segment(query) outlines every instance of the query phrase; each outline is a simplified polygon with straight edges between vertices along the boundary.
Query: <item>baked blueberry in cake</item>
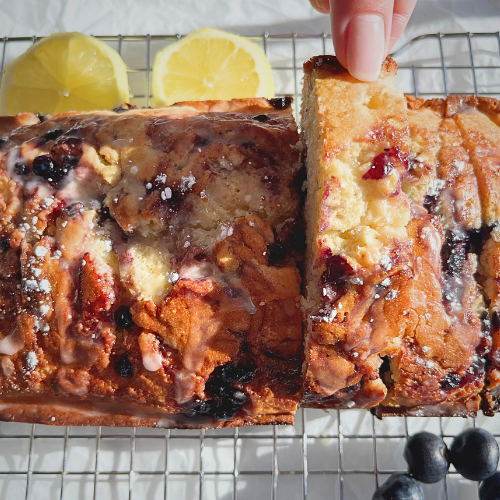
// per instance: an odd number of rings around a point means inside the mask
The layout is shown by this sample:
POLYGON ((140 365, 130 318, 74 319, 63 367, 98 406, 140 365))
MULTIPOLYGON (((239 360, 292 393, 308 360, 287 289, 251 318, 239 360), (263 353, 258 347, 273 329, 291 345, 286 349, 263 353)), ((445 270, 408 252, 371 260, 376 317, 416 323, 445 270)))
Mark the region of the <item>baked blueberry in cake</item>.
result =
POLYGON ((299 401, 302 352, 299 272, 295 263, 301 258, 299 216, 301 179, 301 146, 288 99, 250 99, 244 100, 183 103, 170 108, 153 110, 120 109, 115 112, 71 113, 40 118, 32 115, 1 119, 0 187, 0 419, 72 425, 220 426, 259 423, 291 423, 299 401))

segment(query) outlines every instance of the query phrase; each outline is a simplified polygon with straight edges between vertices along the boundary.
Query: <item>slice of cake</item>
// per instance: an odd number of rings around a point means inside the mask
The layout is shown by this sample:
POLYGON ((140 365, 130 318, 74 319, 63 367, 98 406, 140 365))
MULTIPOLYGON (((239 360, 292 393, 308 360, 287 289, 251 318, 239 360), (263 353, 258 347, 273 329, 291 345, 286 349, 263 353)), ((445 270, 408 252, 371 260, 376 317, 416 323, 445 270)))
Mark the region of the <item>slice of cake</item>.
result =
POLYGON ((500 236, 499 232, 500 218, 500 103, 495 99, 473 96, 468 98, 455 99, 448 107, 447 111, 456 121, 469 151, 474 168, 479 190, 482 213, 482 244, 478 280, 482 284, 486 301, 489 306, 492 341, 491 350, 487 358, 487 370, 483 410, 488 414, 500 410, 500 278, 500 236))
MULTIPOLYGON (((383 414, 398 412, 398 407, 413 407, 412 413, 461 415, 475 413, 481 404, 479 394, 484 382, 484 356, 489 347, 489 321, 483 298, 475 278, 481 241, 481 210, 478 186, 470 156, 455 120, 447 110, 457 98, 451 97, 446 101, 438 99, 425 102, 421 99, 408 98, 411 143, 412 147, 409 170, 402 188, 414 201, 435 217, 432 221, 438 232, 434 247, 427 250, 426 261, 436 263, 430 273, 422 265, 415 278, 412 308, 416 315, 408 325, 401 351, 391 371, 388 397, 376 412, 383 414), (421 393, 421 405, 415 406, 421 393)), ((417 244, 414 248, 418 255, 422 246, 417 244)), ((416 235, 415 244, 422 240, 421 235, 416 235)))
POLYGON ((442 102, 434 107, 410 100, 409 111, 403 94, 394 88, 396 65, 390 58, 384 62, 379 80, 369 83, 356 81, 331 57, 315 57, 305 65, 302 129, 307 150, 308 194, 306 205, 308 247, 305 278, 307 327, 305 342, 304 399, 305 405, 342 408, 378 406, 378 414, 467 415, 478 411, 484 376, 484 354, 488 351, 489 335, 482 297, 474 277, 477 267, 476 241, 481 223, 477 182, 460 134, 453 120, 449 121, 442 102))
POLYGON ((250 99, 244 100, 185 103, 166 109, 79 113, 24 119, 1 118, 0 181, 0 419, 70 425, 222 426, 261 423, 291 423, 300 398, 302 350, 299 273, 295 264, 302 250, 299 215, 301 179, 300 142, 288 99, 250 99))
POLYGON ((305 342, 304 403, 309 406, 340 407, 371 407, 384 400, 388 391, 379 373, 384 351, 397 348, 405 327, 408 299, 400 290, 414 275, 411 238, 406 227, 412 218, 411 202, 401 190, 402 175, 407 169, 410 146, 405 97, 394 87, 397 66, 390 58, 384 62, 379 80, 365 84, 353 79, 333 56, 319 56, 305 63, 304 90, 302 116, 302 131, 307 151, 308 192, 305 210, 308 249, 306 261, 305 284, 307 327, 305 342))

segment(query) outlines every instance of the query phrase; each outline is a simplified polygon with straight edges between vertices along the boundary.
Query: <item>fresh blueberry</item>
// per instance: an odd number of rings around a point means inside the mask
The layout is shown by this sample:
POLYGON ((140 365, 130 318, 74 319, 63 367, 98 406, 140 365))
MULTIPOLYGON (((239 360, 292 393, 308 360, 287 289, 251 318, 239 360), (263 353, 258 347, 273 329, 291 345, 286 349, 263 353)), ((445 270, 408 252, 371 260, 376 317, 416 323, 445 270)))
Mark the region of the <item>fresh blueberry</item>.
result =
POLYGON ((415 479, 404 473, 394 473, 376 490, 371 500, 424 500, 424 494, 421 484, 415 479))
POLYGON ((286 248, 279 242, 275 242, 274 244, 268 245, 269 263, 272 264, 282 261, 286 258, 287 254, 286 248))
POLYGON ((129 359, 128 354, 124 354, 115 364, 115 371, 122 377, 129 377, 133 376, 134 372, 133 367, 129 359))
POLYGON ((479 489, 479 500, 500 500, 500 472, 496 472, 482 483, 479 489))
POLYGON ((0 147, 1 149, 4 144, 5 144, 6 140, 4 139, 0 139, 0 147))
POLYGON ((132 315, 129 308, 125 306, 120 306, 115 313, 114 318, 116 323, 120 328, 127 329, 131 328, 135 324, 132 318, 132 315))
POLYGON ((470 480, 479 481, 484 480, 493 475, 497 468, 499 460, 499 447, 494 437, 488 432, 479 428, 465 430, 455 438, 450 448, 450 456, 451 462, 462 476, 470 480))
POLYGON ((421 432, 412 436, 408 441, 405 447, 404 453, 404 457, 409 467, 409 473, 416 479, 421 482, 429 484, 438 482, 445 477, 449 467, 449 463, 447 446, 441 438, 429 432, 421 432))
POLYGON ((8 238, 4 238, 0 239, 0 251, 2 252, 6 252, 10 247, 10 242, 8 238))

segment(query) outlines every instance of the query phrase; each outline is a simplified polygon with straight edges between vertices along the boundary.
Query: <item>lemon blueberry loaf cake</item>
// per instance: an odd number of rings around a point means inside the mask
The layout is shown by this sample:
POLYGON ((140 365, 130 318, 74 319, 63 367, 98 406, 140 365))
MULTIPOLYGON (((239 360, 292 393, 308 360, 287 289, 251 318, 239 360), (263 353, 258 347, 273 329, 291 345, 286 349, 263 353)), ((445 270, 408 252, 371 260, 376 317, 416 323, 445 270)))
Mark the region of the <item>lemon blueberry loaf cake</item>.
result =
POLYGON ((258 423, 291 423, 300 398, 302 351, 299 272, 295 263, 303 250, 298 220, 301 181, 300 142, 288 99, 192 102, 155 110, 118 109, 113 112, 71 113, 41 117, 30 115, 0 119, 0 419, 66 425, 222 426, 258 423))
POLYGON ((69 113, 42 117, 28 113, 0 119, 0 419, 66 425, 132 425, 174 427, 214 427, 292 422, 297 405, 322 408, 372 408, 377 415, 473 415, 482 407, 488 415, 500 410, 500 104, 494 99, 466 95, 426 100, 405 96, 395 86, 397 64, 389 58, 383 63, 379 80, 367 83, 354 80, 333 56, 317 56, 305 64, 301 141, 290 108, 290 98, 189 102, 162 109, 138 110, 125 105, 110 112, 69 113), (308 228, 305 249, 302 219, 308 228))

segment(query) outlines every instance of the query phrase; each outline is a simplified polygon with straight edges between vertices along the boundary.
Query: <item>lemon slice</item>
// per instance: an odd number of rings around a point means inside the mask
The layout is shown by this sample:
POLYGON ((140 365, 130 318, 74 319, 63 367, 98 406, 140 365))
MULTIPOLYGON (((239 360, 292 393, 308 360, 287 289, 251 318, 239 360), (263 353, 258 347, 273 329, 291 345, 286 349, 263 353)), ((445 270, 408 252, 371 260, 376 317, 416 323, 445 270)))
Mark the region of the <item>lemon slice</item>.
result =
POLYGON ((214 29, 205 28, 195 32, 162 50, 155 58, 152 76, 152 93, 156 107, 168 106, 176 102, 195 100, 226 100, 234 98, 265 97, 269 98, 274 97, 274 81, 270 63, 262 50, 258 45, 238 36, 214 29))
POLYGON ((54 113, 106 109, 111 109, 129 100, 128 81, 125 65, 119 54, 105 43, 89 36, 74 32, 56 34, 42 40, 31 47, 8 66, 5 72, 0 90, 0 110, 2 114, 15 114, 21 112, 54 113))

